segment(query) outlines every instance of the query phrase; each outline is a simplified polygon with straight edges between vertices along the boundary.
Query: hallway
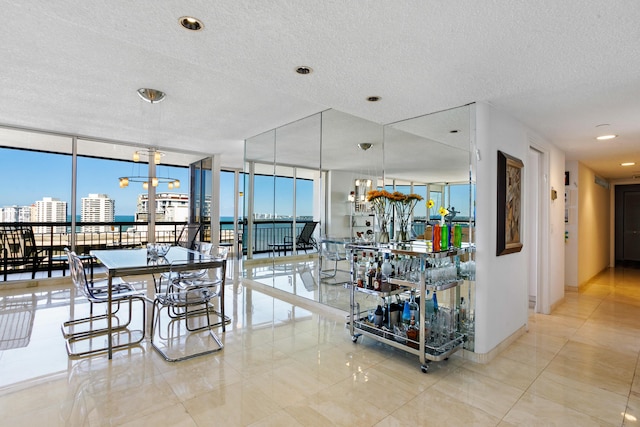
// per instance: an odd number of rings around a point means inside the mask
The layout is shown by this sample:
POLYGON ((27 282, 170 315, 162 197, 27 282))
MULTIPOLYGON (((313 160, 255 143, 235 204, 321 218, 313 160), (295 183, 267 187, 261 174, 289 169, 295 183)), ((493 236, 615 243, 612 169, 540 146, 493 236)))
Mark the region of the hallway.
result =
POLYGON ((363 337, 353 345, 344 324, 344 317, 319 309, 296 306, 240 284, 227 284, 226 308, 234 320, 222 337, 226 347, 220 353, 174 364, 164 362, 146 341, 142 347, 114 353, 111 363, 104 356, 68 361, 58 325, 69 316, 68 290, 61 288, 34 288, 0 291, 0 394, 0 407, 5 425, 22 426, 178 425, 183 426, 234 425, 275 426, 315 425, 382 426, 405 425, 477 425, 498 426, 541 425, 636 425, 640 416, 640 378, 636 377, 640 344, 640 270, 618 268, 605 271, 578 292, 567 291, 565 301, 549 316, 530 314, 529 331, 488 364, 476 364, 457 355, 446 361, 432 364, 428 374, 421 374, 417 358, 363 337), (35 303, 26 345, 9 350, 7 301, 18 298, 35 303))

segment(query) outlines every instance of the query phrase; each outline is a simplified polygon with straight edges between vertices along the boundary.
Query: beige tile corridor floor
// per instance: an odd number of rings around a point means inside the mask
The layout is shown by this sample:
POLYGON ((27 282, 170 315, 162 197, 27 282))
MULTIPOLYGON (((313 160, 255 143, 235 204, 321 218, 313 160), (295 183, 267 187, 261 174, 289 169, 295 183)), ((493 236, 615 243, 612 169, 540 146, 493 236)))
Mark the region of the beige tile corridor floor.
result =
POLYGON ((428 374, 421 374, 417 358, 365 338, 353 345, 341 319, 313 312, 240 285, 228 285, 226 306, 234 321, 222 336, 226 347, 219 353, 173 364, 164 362, 149 345, 115 353, 112 362, 101 356, 72 361, 67 358, 58 325, 69 316, 68 290, 51 288, 3 291, 0 295, 35 295, 37 304, 28 346, 0 351, 0 424, 16 426, 91 426, 116 425, 225 426, 248 425, 254 426, 339 425, 351 426, 454 425, 517 426, 521 425, 614 426, 637 424, 640 417, 640 361, 640 270, 614 269, 599 275, 579 292, 566 292, 566 300, 549 316, 530 314, 529 331, 487 365, 475 364, 458 356, 432 365, 428 374))

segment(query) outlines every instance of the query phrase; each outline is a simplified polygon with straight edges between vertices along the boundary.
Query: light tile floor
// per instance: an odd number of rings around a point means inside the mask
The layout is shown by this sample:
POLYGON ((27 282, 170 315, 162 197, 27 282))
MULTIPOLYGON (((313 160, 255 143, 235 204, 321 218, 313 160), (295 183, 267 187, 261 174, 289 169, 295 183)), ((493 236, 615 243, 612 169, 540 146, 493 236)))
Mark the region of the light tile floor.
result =
MULTIPOLYGON (((0 350, 0 424, 15 426, 93 426, 112 425, 223 426, 250 425, 254 426, 337 425, 354 426, 453 425, 517 426, 521 425, 614 426, 637 424, 640 417, 640 373, 637 377, 640 340, 640 270, 614 269, 602 273, 578 292, 566 292, 566 300, 550 316, 530 314, 529 331, 488 364, 477 364, 459 357, 431 365, 428 375, 421 373, 417 358, 363 337, 354 345, 340 316, 277 299, 247 285, 234 284, 227 287, 226 308, 234 320, 222 337, 226 347, 219 353, 177 363, 166 363, 147 343, 132 350, 115 352, 112 362, 101 356, 69 361, 58 325, 70 315, 69 292, 63 288, 35 288, 0 292, 3 301, 21 298, 36 310, 23 310, 22 317, 10 316, 0 307, 0 346, 29 344, 24 347, 0 350)), ((75 304, 75 309, 82 312, 83 304, 75 304)))

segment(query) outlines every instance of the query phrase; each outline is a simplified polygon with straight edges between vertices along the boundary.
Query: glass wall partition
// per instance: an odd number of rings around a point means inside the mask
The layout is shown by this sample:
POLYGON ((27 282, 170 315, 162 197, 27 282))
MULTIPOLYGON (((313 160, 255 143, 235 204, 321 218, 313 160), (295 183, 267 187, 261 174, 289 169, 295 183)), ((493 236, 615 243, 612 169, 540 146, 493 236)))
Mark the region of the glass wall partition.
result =
POLYGON ((149 205, 158 223, 153 237, 162 241, 175 242, 177 234, 188 219, 189 205, 189 164, 203 156, 195 153, 161 152, 152 148, 41 132, 0 127, 0 176, 5 182, 10 183, 0 195, 0 220, 2 227, 0 250, 0 267, 3 280, 27 280, 61 274, 59 270, 66 267, 63 249, 70 246, 80 253, 86 253, 93 248, 138 246, 148 240, 149 205), (33 238, 20 239, 21 244, 9 243, 10 233, 22 235, 25 228, 33 238), (150 189, 154 189, 154 205, 149 204, 150 189), (37 257, 27 259, 23 253, 37 253, 37 257), (36 250, 24 249, 29 245, 36 250), (152 159, 153 169, 148 165, 152 159))
MULTIPOLYGON (((439 294, 439 303, 444 296, 445 304, 451 313, 462 310, 467 313, 467 318, 459 326, 468 337, 466 348, 473 351, 474 345, 475 267, 474 234, 475 218, 475 156, 471 155, 474 144, 474 134, 472 106, 465 106, 395 123, 385 126, 385 179, 402 180, 411 180, 414 190, 418 187, 417 183, 426 187, 426 197, 424 203, 433 200, 433 206, 430 210, 425 204, 426 215, 429 219, 422 234, 417 236, 418 239, 433 241, 434 230, 440 235, 439 227, 446 226, 451 230, 460 229, 464 243, 468 249, 455 256, 455 268, 464 280, 462 284, 445 291, 445 295, 439 294)), ((414 211, 414 231, 418 229, 415 225, 418 211, 414 211)), ((435 263, 434 269, 448 267, 435 263)))
MULTIPOLYGON (((319 234, 314 235, 322 248, 323 242, 373 241, 381 229, 366 199, 368 191, 379 189, 419 194, 423 199, 414 209, 411 223, 412 237, 424 239, 430 231, 430 225, 441 219, 437 211, 440 206, 457 211, 453 222, 464 222, 466 230, 473 226, 473 179, 470 174, 471 115, 469 106, 384 126, 334 110, 330 110, 247 140, 245 173, 255 176, 263 173, 264 187, 251 190, 251 185, 245 187, 245 194, 251 194, 256 206, 260 197, 273 200, 273 204, 263 204, 273 219, 270 226, 273 230, 275 217, 293 215, 288 221, 295 224, 307 220, 306 208, 313 203, 312 219, 319 222, 319 234), (427 208, 428 199, 434 200, 434 208, 427 208), (291 199, 290 190, 295 194, 293 205, 286 201, 291 199), (312 190, 313 198, 303 200, 312 190)), ((336 274, 323 275, 318 270, 306 271, 304 251, 296 250, 297 258, 292 258, 294 247, 280 246, 278 237, 273 233, 269 234, 266 253, 256 249, 250 258, 255 264, 245 264, 248 277, 290 292, 344 309, 348 308, 348 297, 342 294, 340 284, 350 279, 348 262, 341 258, 336 274)), ((260 211, 247 202, 247 213, 251 222, 260 211)), ((255 250, 260 241, 253 239, 251 245, 255 250)), ((312 259, 317 262, 325 257, 316 255, 312 259)), ((464 234, 470 242, 472 232, 464 234)))
POLYGON ((320 234, 321 215, 319 202, 321 190, 320 171, 320 139, 321 115, 317 114, 248 139, 245 143, 245 167, 246 185, 244 189, 247 224, 245 232, 247 276, 263 283, 297 293, 313 289, 313 284, 304 287, 300 276, 294 273, 283 271, 280 258, 285 257, 300 256, 304 257, 311 253, 317 253, 317 244, 320 234), (307 234, 307 238, 300 237, 307 234))

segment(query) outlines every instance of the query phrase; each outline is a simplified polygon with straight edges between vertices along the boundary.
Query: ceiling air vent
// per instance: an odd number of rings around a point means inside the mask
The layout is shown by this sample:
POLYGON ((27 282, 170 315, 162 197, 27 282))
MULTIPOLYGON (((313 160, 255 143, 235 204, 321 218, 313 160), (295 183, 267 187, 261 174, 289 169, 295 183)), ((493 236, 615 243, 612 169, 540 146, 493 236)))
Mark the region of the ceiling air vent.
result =
POLYGON ((606 189, 609 189, 609 183, 605 179, 598 176, 595 176, 595 184, 596 184, 606 189))

